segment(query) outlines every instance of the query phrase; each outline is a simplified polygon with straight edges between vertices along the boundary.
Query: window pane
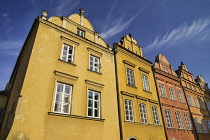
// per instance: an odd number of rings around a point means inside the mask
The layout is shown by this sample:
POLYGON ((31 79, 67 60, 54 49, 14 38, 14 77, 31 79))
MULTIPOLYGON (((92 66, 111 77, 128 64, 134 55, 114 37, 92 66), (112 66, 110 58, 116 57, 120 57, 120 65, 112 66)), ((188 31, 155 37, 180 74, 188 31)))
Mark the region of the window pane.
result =
POLYGON ((88 116, 92 116, 92 109, 90 108, 88 108, 88 116))
POLYGON ((92 100, 88 100, 88 107, 93 107, 93 101, 92 100))

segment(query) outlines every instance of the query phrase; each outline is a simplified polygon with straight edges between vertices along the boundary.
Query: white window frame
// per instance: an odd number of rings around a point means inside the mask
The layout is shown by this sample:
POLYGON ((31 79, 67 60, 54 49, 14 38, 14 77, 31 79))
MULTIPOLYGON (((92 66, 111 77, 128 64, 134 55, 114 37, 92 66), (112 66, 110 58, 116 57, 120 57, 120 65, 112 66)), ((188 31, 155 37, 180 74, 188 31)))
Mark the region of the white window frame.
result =
POLYGON ((132 101, 132 100, 125 99, 125 117, 126 121, 134 122, 133 106, 132 101))
POLYGON ((170 128, 174 128, 173 120, 171 115, 171 111, 169 109, 165 109, 166 121, 169 129, 170 128))
POLYGON ((193 97, 195 104, 196 107, 199 108, 200 108, 197 97, 193 97))
POLYGON ((184 103, 184 100, 183 95, 181 90, 177 90, 180 102, 184 103))
POLYGON ((147 75, 142 74, 142 78, 143 86, 145 91, 150 91, 149 80, 147 75))
POLYGON ((140 110, 141 123, 148 124, 147 112, 146 105, 146 104, 141 103, 139 104, 140 110))
POLYGON ((88 100, 87 111, 87 116, 89 117, 96 118, 100 118, 100 99, 101 101, 100 96, 100 92, 95 91, 91 90, 88 90, 88 98, 87 96, 88 100), (96 97, 98 98, 95 98, 96 97))
POLYGON ((81 30, 82 29, 77 29, 77 35, 78 35, 84 38, 85 36, 85 31, 81 30))
POLYGON ((188 115, 188 113, 183 113, 184 115, 184 119, 188 130, 192 130, 192 125, 188 115))
POLYGON ((126 68, 127 80, 127 84, 131 86, 135 86, 134 72, 132 69, 126 68))
POLYGON ((72 86, 67 84, 62 84, 64 83, 57 82, 56 87, 55 96, 54 101, 53 112, 65 114, 70 114, 71 97, 72 93, 72 86), (69 87, 69 93, 66 93, 66 87, 69 87), (67 111, 64 111, 64 106, 68 106, 67 109, 68 107, 67 111), (60 86, 62 86, 62 87, 61 91, 58 91, 60 86), (65 97, 69 98, 67 100, 67 102, 65 102, 65 97), (56 108, 56 104, 58 105, 58 109, 56 108))
POLYGON ((193 106, 192 99, 191 101, 191 96, 189 95, 187 95, 187 100, 190 106, 193 106))
POLYGON ((181 116, 180 113, 181 112, 175 111, 176 120, 177 120, 178 129, 184 129, 181 116))
POLYGON ((162 97, 166 98, 166 94, 165 89, 163 84, 159 83, 159 89, 161 94, 161 98, 162 97))
POLYGON ((198 133, 202 133, 201 127, 199 123, 197 118, 193 118, 197 132, 198 133))
POLYGON ((204 119, 201 119, 201 123, 204 131, 204 133, 208 134, 208 129, 206 125, 206 123, 204 119))
POLYGON ((100 68, 99 64, 100 66, 100 58, 95 56, 91 54, 90 53, 89 60, 89 70, 96 72, 100 73, 99 72, 100 68))
POLYGON ((153 117, 155 126, 156 125, 160 125, 159 114, 158 116, 158 111, 157 107, 153 106, 152 109, 153 117))
POLYGON ((174 87, 169 87, 169 89, 171 100, 176 100, 175 94, 173 88, 174 87))
POLYGON ((73 63, 74 59, 74 54, 75 48, 76 47, 72 46, 66 44, 63 44, 62 50, 61 57, 60 59, 64 61, 69 63, 73 63), (68 51, 73 50, 70 52, 68 51), (66 48, 68 49, 65 49, 66 48))

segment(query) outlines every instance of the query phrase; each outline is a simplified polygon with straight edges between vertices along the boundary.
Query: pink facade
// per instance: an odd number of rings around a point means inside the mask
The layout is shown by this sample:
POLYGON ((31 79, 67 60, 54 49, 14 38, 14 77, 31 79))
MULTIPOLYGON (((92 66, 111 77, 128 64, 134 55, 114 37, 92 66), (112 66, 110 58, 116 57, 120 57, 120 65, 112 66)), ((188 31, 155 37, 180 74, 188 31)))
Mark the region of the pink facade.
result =
POLYGON ((159 54, 156 58, 154 66, 154 73, 160 101, 163 118, 165 126, 166 134, 168 138, 168 140, 197 140, 197 137, 192 124, 191 113, 190 115, 189 109, 187 105, 187 101, 180 83, 180 79, 172 68, 173 68, 170 64, 165 56, 161 54, 159 54))

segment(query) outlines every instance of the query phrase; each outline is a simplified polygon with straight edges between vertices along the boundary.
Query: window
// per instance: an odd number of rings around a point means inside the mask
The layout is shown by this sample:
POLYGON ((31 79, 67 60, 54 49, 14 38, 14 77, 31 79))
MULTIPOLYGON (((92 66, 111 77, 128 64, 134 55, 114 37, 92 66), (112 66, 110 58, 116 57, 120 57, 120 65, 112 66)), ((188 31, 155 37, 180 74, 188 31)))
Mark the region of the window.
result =
POLYGON ((78 35, 84 38, 85 36, 85 32, 79 29, 77 29, 77 35, 78 35))
POLYGON ((168 69, 166 68, 164 68, 164 70, 167 74, 168 73, 168 69))
POLYGON ((88 91, 88 117, 99 118, 100 118, 100 93, 95 91, 89 90, 88 91))
POLYGON ((159 84, 159 85, 161 96, 162 97, 166 98, 166 93, 165 92, 164 85, 163 84, 159 84))
POLYGON ((157 107, 154 107, 153 105, 152 109, 154 121, 155 126, 156 125, 160 125, 160 121, 159 120, 157 107))
POLYGON ((133 70, 127 68, 127 79, 128 85, 135 86, 134 79, 134 77, 133 70))
POLYGON ((126 98, 125 102, 125 106, 126 116, 126 121, 132 121, 133 123, 134 119, 133 114, 132 101, 131 100, 127 100, 126 98))
POLYGON ((174 92, 172 87, 169 87, 170 96, 172 100, 176 100, 174 92))
POLYGON ((204 133, 208 133, 208 131, 205 120, 203 119, 201 119, 201 122, 203 127, 204 133))
POLYGON ((194 97, 194 101, 197 108, 199 108, 199 104, 197 99, 198 98, 194 97))
POLYGON ((99 58, 92 55, 90 55, 90 66, 89 64, 90 68, 89 69, 96 72, 99 72, 99 58))
POLYGON ((130 50, 130 47, 128 47, 128 50, 130 50))
POLYGON ((136 51, 137 56, 138 55, 138 51, 136 51))
POLYGON ((197 118, 194 118, 195 128, 196 126, 197 133, 202 133, 201 127, 199 123, 197 118))
POLYGON ((57 86, 55 95, 54 108, 54 112, 69 114, 70 112, 70 101, 72 89, 72 86, 65 84, 61 83, 57 83, 57 86))
POLYGON ((207 125, 209 132, 210 130, 210 120, 206 120, 207 121, 207 125))
POLYGON ((192 128, 191 123, 189 118, 188 113, 184 113, 184 117, 186 125, 188 130, 192 130, 192 128))
POLYGON ((204 103, 200 98, 199 100, 201 108, 202 109, 206 109, 204 103))
POLYGON ((142 79, 145 92, 146 91, 150 91, 149 85, 148 76, 144 75, 142 75, 142 79))
POLYGON ((195 88, 192 84, 192 89, 195 90, 195 88))
POLYGON ((176 111, 175 112, 176 118, 178 126, 179 129, 183 129, 182 118, 181 120, 180 112, 176 111))
POLYGON ((165 110, 166 120, 168 127, 169 128, 173 128, 174 127, 171 114, 170 110, 166 109, 165 110))
POLYGON ((180 102, 184 103, 184 99, 181 91, 179 90, 177 90, 180 102))
POLYGON ((140 104, 140 112, 141 118, 141 122, 147 124, 148 122, 147 116, 146 105, 144 104, 140 104))
POLYGON ((210 110, 210 103, 209 99, 205 99, 207 106, 208 110, 210 110))
POLYGON ((187 83, 187 87, 190 88, 191 88, 191 85, 187 83))
POLYGON ((69 46, 65 44, 63 44, 63 49, 62 53, 61 60, 65 61, 69 63, 72 63, 73 61, 74 51, 74 47, 73 46, 69 46))
POLYGON ((192 102, 191 97, 190 95, 187 95, 187 99, 190 106, 193 106, 192 102))

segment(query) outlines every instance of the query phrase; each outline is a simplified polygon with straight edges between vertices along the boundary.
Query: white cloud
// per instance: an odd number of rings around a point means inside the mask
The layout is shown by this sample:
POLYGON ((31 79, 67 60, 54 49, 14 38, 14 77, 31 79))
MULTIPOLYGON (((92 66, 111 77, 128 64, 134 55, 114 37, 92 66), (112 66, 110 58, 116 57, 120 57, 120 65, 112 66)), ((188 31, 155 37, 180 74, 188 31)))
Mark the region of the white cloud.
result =
MULTIPOLYGON (((115 6, 116 6, 114 2, 113 6, 111 8, 110 12, 108 13, 107 18, 105 23, 103 23, 103 28, 102 26, 103 31, 100 34, 101 37, 104 38, 109 38, 125 30, 134 19, 151 3, 151 1, 149 2, 135 14, 130 18, 126 19, 124 17, 120 16, 117 16, 121 18, 115 18, 110 15, 113 15, 113 12, 112 12, 115 6)), ((122 14, 121 12, 120 14, 122 14)))
POLYGON ((5 13, 1 16, 6 17, 10 16, 9 15, 5 13))
POLYGON ((210 38, 210 19, 208 18, 201 18, 197 20, 194 20, 192 24, 191 25, 183 24, 177 28, 167 33, 163 36, 159 36, 155 38, 153 42, 149 43, 149 45, 145 47, 145 51, 148 51, 154 48, 161 48, 165 46, 169 47, 172 46, 177 45, 184 42, 189 41, 198 43, 199 41, 203 41, 210 38))
POLYGON ((55 11, 58 16, 61 16, 67 14, 69 11, 74 9, 80 2, 80 0, 75 1, 73 0, 62 0, 64 1, 59 1, 59 5, 58 3, 57 8, 55 8, 55 11))
POLYGON ((22 49, 23 43, 25 41, 21 40, 16 40, 18 41, 12 40, 13 41, 9 40, 11 41, 6 40, 8 41, 0 41, 0 55, 16 56, 19 54, 21 47, 22 49))
POLYGON ((165 4, 169 1, 167 0, 161 0, 164 2, 160 3, 160 5, 156 8, 151 11, 154 12, 155 12, 164 6, 165 6, 165 4))

